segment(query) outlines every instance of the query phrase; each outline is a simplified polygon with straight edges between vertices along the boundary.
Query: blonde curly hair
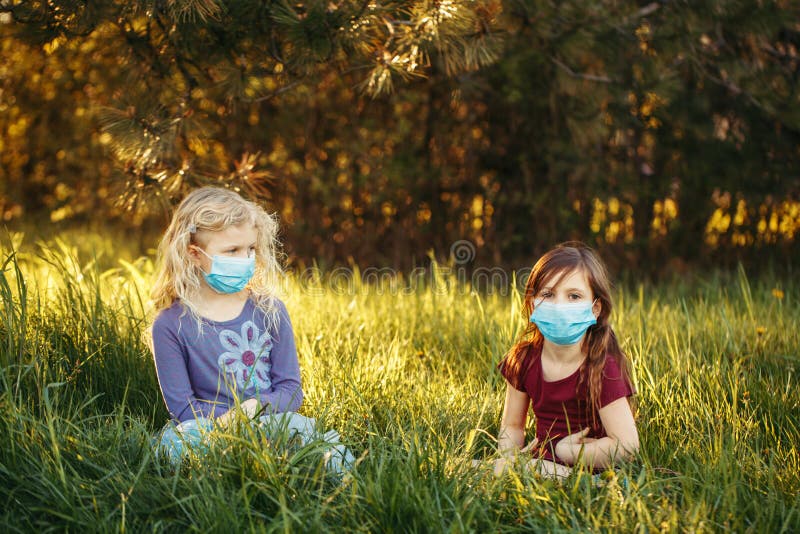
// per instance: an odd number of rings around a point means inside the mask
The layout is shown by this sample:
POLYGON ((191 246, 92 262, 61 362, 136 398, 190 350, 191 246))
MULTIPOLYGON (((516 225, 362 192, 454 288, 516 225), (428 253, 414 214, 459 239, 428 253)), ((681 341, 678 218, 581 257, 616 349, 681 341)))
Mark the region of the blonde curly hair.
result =
POLYGON ((202 284, 202 274, 189 258, 189 245, 204 246, 203 240, 204 232, 218 232, 234 225, 252 223, 258 233, 255 248, 256 265, 254 274, 247 286, 257 307, 263 310, 267 318, 267 327, 278 327, 278 311, 275 301, 283 272, 279 258, 281 254, 277 236, 279 227, 276 215, 267 213, 262 207, 241 197, 238 193, 228 189, 217 187, 203 187, 190 192, 178 206, 158 247, 157 272, 151 294, 151 300, 154 315, 172 305, 178 298, 192 314, 200 326, 201 319, 195 302, 202 284))

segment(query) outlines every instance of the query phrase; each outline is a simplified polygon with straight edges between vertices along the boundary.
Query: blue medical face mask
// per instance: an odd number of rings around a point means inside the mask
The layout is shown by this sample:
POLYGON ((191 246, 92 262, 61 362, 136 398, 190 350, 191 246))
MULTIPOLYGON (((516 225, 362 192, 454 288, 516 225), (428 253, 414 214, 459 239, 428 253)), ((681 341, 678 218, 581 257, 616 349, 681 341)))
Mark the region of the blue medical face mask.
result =
POLYGON ((589 327, 596 324, 597 320, 592 311, 594 302, 587 302, 558 304, 550 302, 540 302, 534 309, 530 319, 537 327, 546 340, 558 345, 570 345, 578 342, 583 336, 589 327))
POLYGON ((255 269, 255 256, 251 256, 246 258, 222 256, 216 255, 210 256, 204 251, 198 247, 200 251, 212 260, 211 268, 209 273, 203 273, 206 281, 210 287, 219 293, 228 294, 236 293, 244 289, 247 284, 253 276, 255 269))

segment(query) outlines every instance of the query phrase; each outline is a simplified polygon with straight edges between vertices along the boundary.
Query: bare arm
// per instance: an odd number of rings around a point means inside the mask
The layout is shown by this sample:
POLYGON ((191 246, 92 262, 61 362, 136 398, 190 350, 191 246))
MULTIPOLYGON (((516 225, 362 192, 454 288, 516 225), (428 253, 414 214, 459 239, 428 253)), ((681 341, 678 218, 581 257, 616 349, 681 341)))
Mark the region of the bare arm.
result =
POLYGON ((575 463, 581 455, 587 465, 597 468, 602 468, 611 466, 618 460, 628 459, 639 450, 639 438, 634 418, 627 398, 622 397, 612 402, 599 410, 601 422, 606 431, 607 436, 599 439, 587 438, 588 428, 566 437, 557 443, 555 451, 560 460, 571 465, 575 463))
POLYGON ((525 427, 530 400, 529 396, 524 392, 518 390, 509 384, 507 384, 506 395, 502 419, 498 436, 498 449, 501 453, 510 454, 522 448, 524 440, 525 427))

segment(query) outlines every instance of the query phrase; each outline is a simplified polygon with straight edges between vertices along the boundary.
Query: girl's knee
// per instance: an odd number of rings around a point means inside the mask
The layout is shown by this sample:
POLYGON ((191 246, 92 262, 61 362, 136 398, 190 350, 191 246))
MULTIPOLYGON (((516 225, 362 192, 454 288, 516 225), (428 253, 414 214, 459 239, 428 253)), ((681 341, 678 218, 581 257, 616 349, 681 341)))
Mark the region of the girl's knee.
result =
POLYGON ((198 449, 203 442, 206 434, 213 428, 213 420, 204 418, 192 419, 176 424, 171 421, 163 428, 157 441, 156 450, 156 456, 159 457, 162 453, 167 457, 172 464, 178 464, 186 453, 188 448, 198 449))

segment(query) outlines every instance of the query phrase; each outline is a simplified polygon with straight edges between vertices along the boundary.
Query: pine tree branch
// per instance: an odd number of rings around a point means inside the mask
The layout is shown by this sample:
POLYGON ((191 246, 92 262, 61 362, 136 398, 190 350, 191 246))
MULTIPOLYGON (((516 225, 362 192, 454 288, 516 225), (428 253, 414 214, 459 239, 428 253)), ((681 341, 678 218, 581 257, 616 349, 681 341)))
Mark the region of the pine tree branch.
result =
MULTIPOLYGON (((34 9, 28 9, 29 17, 21 16, 21 12, 27 7, 25 2, 14 5, 9 4, 6 0, 0 3, 0 14, 10 14, 12 22, 24 24, 35 24, 44 25, 48 33, 55 33, 62 34, 69 37, 86 37, 96 30, 97 22, 93 22, 84 29, 79 31, 69 27, 67 23, 70 19, 69 14, 60 17, 54 14, 48 2, 44 2, 44 14, 34 9)), ((80 18, 78 12, 73 14, 74 18, 80 18)))
POLYGON ((800 128, 794 125, 788 123, 777 113, 765 105, 749 92, 740 87, 738 84, 731 80, 716 76, 710 72, 700 60, 692 56, 691 61, 698 69, 702 75, 716 84, 725 88, 736 96, 742 96, 756 108, 772 119, 778 121, 787 129, 796 133, 800 133, 800 128))
POLYGON ((667 2, 665 1, 663 2, 653 2, 641 8, 628 19, 631 20, 637 20, 648 16, 657 11, 661 8, 661 4, 667 2))
POLYGON ((154 71, 158 73, 159 77, 163 79, 167 77, 168 71, 163 65, 159 59, 159 54, 154 50, 150 41, 139 36, 133 29, 128 20, 123 19, 115 22, 125 40, 134 54, 142 63, 154 66, 154 71))
MULTIPOLYGON (((185 81, 187 86, 186 93, 191 94, 191 90, 199 86, 197 79, 189 72, 184 63, 184 57, 177 49, 176 43, 172 38, 173 31, 167 29, 159 16, 154 17, 154 18, 166 39, 175 51, 174 55, 175 63, 178 69, 185 81)), ((148 26, 148 34, 149 32, 149 24, 148 26)))
POLYGON ((249 99, 239 99, 243 102, 252 103, 260 103, 271 99, 279 95, 289 91, 293 89, 301 84, 300 79, 276 90, 267 95, 255 98, 249 99))
POLYGON ((360 19, 363 15, 369 6, 372 0, 363 0, 363 1, 358 11, 351 16, 350 19, 351 23, 356 21, 360 19))
POLYGON ((573 70, 554 56, 550 56, 550 60, 570 76, 575 78, 604 83, 615 83, 615 80, 607 76, 582 73, 578 73, 573 70))

